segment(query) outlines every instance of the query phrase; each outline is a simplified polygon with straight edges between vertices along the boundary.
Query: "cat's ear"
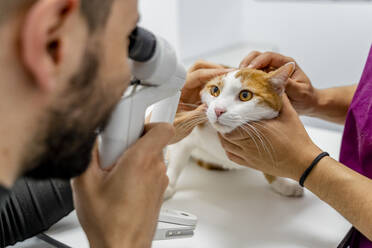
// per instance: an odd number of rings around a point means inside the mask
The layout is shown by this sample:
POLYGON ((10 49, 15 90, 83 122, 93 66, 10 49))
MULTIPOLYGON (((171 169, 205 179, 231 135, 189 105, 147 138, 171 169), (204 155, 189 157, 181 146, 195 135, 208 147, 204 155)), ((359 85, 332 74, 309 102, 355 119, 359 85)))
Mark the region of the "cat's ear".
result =
POLYGON ((295 70, 295 66, 296 66, 294 62, 291 62, 286 64, 270 74, 269 82, 270 80, 270 82, 273 86, 276 92, 280 95, 284 93, 286 86, 288 80, 294 72, 295 70))

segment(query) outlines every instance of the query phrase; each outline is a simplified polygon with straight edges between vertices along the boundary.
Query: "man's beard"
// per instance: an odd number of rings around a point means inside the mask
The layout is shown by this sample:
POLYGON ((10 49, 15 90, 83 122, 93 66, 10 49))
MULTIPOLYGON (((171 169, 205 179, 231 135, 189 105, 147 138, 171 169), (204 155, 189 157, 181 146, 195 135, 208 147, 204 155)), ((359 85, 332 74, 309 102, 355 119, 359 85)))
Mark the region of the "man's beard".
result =
POLYGON ((87 51, 82 66, 78 74, 71 79, 71 86, 62 98, 67 99, 50 111, 46 130, 38 132, 38 141, 33 141, 33 145, 39 146, 37 154, 30 154, 26 160, 27 168, 33 168, 25 174, 26 176, 38 179, 54 178, 69 179, 77 176, 83 173, 88 167, 91 160, 92 152, 98 133, 98 129, 103 130, 109 120, 110 114, 115 106, 111 96, 104 96, 96 81, 99 67, 99 62, 97 56, 87 51))

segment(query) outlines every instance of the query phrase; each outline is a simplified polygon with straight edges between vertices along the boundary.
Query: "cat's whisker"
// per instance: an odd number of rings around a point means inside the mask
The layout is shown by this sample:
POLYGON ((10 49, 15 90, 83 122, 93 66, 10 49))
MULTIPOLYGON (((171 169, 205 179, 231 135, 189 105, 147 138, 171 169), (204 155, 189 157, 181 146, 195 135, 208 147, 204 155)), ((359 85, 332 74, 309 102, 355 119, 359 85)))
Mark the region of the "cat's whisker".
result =
POLYGON ((266 153, 271 153, 268 150, 267 146, 264 141, 257 129, 248 123, 245 124, 252 129, 252 130, 256 135, 260 141, 263 148, 266 153))
POLYGON ((276 164, 276 162, 274 158, 275 152, 275 151, 272 145, 270 140, 266 137, 264 133, 262 133, 259 129, 255 128, 252 124, 246 123, 249 125, 255 130, 259 137, 260 135, 262 139, 262 144, 263 144, 267 153, 267 154, 270 158, 273 163, 276 164), (270 145, 270 150, 267 146, 268 143, 269 147, 270 145), (266 141, 267 145, 266 143, 265 145, 265 141, 266 141))
MULTIPOLYGON (((272 157, 272 152, 274 152, 274 150, 271 143, 268 139, 263 133, 253 126, 247 122, 240 121, 242 122, 241 128, 247 130, 247 128, 252 130, 255 135, 259 140, 261 144, 262 148, 267 154, 273 162, 275 162, 273 156, 272 157), (271 149, 269 149, 266 143, 270 146, 271 149)), ((259 153, 262 158, 262 153, 260 152, 259 153)), ((256 142, 255 141, 255 145, 258 146, 256 142)), ((260 149, 258 150, 260 151, 260 149)))
POLYGON ((267 152, 271 159, 274 164, 276 164, 276 162, 274 158, 276 157, 276 151, 275 151, 271 142, 267 137, 262 131, 255 127, 255 125, 259 126, 259 127, 267 130, 276 135, 278 135, 266 126, 262 124, 260 124, 264 122, 261 121, 249 122, 250 121, 245 122, 241 121, 243 127, 245 125, 249 125, 251 129, 254 129, 256 135, 260 137, 262 141, 263 138, 265 142, 261 141, 262 144, 266 152, 267 152), (266 146, 268 145, 270 148, 270 149, 266 146), (259 123, 257 122, 262 122, 260 123, 259 123), (267 145, 264 144, 267 143, 267 145))
POLYGON ((193 120, 195 121, 191 121, 186 123, 182 123, 181 125, 177 125, 178 128, 182 128, 187 130, 192 129, 198 125, 202 123, 202 122, 198 120, 193 120))
MULTIPOLYGON (((259 128, 263 128, 274 135, 278 136, 278 138, 283 138, 279 136, 283 136, 287 137, 287 135, 285 134, 280 130, 276 128, 269 128, 265 125, 261 124, 262 122, 261 123, 255 122, 254 121, 253 125, 257 125, 261 127, 259 128), (273 130, 275 131, 271 130, 272 129, 275 129, 273 130)), ((272 145, 270 141, 269 142, 269 143, 271 147, 272 152, 274 157, 276 157, 276 152, 272 145)))
MULTIPOLYGON (((277 132, 275 132, 268 127, 267 126, 267 125, 260 123, 256 121, 255 122, 251 122, 251 125, 254 126, 258 126, 258 128, 262 128, 262 129, 266 130, 274 135, 277 135, 277 132)), ((279 130, 274 130, 277 131, 280 133, 279 130)))
POLYGON ((206 114, 203 112, 189 116, 190 114, 191 113, 184 112, 182 113, 177 114, 176 119, 178 118, 182 118, 184 116, 188 116, 187 119, 188 120, 190 120, 196 118, 207 118, 206 114))
POLYGON ((249 123, 254 126, 254 125, 258 125, 259 127, 264 129, 268 131, 269 132, 274 135, 278 135, 278 133, 282 134, 282 135, 286 136, 283 131, 277 128, 271 127, 269 128, 264 121, 258 120, 254 121, 246 120, 245 124, 246 123, 249 123))
POLYGON ((262 155, 261 150, 254 136, 254 135, 251 134, 251 132, 248 127, 247 127, 243 125, 242 127, 241 125, 241 129, 239 129, 240 131, 243 130, 250 136, 253 142, 254 142, 258 152, 261 157, 262 155))
POLYGON ((176 125, 177 127, 186 129, 187 130, 192 129, 196 126, 201 124, 208 120, 205 116, 197 116, 190 118, 188 121, 180 123, 181 124, 176 125))
POLYGON ((284 136, 286 136, 286 134, 281 130, 277 128, 271 127, 270 128, 266 125, 265 124, 263 121, 256 121, 252 123, 255 125, 257 125, 265 129, 270 132, 274 135, 276 135, 280 134, 284 136))

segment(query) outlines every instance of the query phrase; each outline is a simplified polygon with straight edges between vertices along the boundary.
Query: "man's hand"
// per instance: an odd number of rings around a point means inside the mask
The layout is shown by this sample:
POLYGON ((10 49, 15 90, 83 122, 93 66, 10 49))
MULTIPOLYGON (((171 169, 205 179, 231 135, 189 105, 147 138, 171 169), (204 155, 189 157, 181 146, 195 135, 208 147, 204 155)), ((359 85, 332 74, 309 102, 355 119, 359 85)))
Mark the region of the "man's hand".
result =
POLYGON ((250 68, 266 70, 274 70, 284 65, 289 62, 295 62, 296 64, 296 68, 292 76, 289 80, 286 88, 286 92, 292 104, 298 113, 302 115, 312 115, 317 107, 319 99, 318 95, 318 91, 312 85, 310 80, 302 70, 293 58, 284 56, 280 54, 271 52, 262 53, 255 51, 252 52, 241 62, 240 67, 241 68, 249 67, 250 68))
POLYGON ((92 162, 87 172, 73 181, 73 188, 75 205, 79 219, 92 247, 108 248, 122 247, 139 248, 151 247, 153 236, 156 228, 158 215, 163 199, 163 195, 168 183, 168 178, 166 174, 166 168, 163 161, 163 149, 174 135, 174 130, 172 126, 167 124, 152 124, 145 127, 145 135, 126 151, 114 167, 109 170, 105 171, 100 168, 97 147, 94 151, 92 162))
POLYGON ((250 132, 262 135, 264 138, 252 138, 252 134, 247 133, 250 127, 239 128, 228 134, 220 135, 220 139, 223 146, 229 159, 241 165, 247 166, 264 172, 271 175, 291 178, 298 181, 302 174, 312 161, 322 151, 315 146, 308 135, 297 114, 291 105, 286 95, 283 95, 284 105, 279 118, 257 124, 253 123, 250 124, 257 130, 250 132), (262 140, 266 142, 266 151, 259 141, 262 140))
POLYGON ((177 143, 191 133, 194 127, 203 123, 207 121, 205 114, 205 106, 201 102, 200 92, 204 87, 207 82, 213 78, 227 73, 235 69, 226 69, 224 66, 204 61, 198 61, 189 69, 186 82, 184 88, 183 87, 177 114, 174 123, 176 130, 176 134, 174 138, 170 143, 177 143))

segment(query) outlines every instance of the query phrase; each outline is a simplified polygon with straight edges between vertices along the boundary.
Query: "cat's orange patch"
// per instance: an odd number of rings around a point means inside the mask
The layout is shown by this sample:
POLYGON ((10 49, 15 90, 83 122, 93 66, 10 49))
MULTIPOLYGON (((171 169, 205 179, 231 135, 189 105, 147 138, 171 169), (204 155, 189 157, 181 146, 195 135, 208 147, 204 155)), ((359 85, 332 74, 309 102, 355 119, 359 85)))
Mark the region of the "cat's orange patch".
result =
POLYGON ((253 69, 245 68, 247 69, 242 69, 236 73, 235 78, 241 78, 242 85, 252 92, 257 96, 265 103, 270 107, 276 111, 280 111, 282 107, 282 100, 280 96, 279 96, 270 82, 271 73, 267 73, 263 71, 253 69))
POLYGON ((270 184, 272 184, 277 178, 277 177, 267 174, 264 173, 264 175, 266 179, 269 183, 270 184))
POLYGON ((201 160, 196 160, 197 165, 198 165, 203 168, 208 170, 219 171, 228 171, 228 169, 226 169, 221 166, 214 164, 205 162, 201 160))

